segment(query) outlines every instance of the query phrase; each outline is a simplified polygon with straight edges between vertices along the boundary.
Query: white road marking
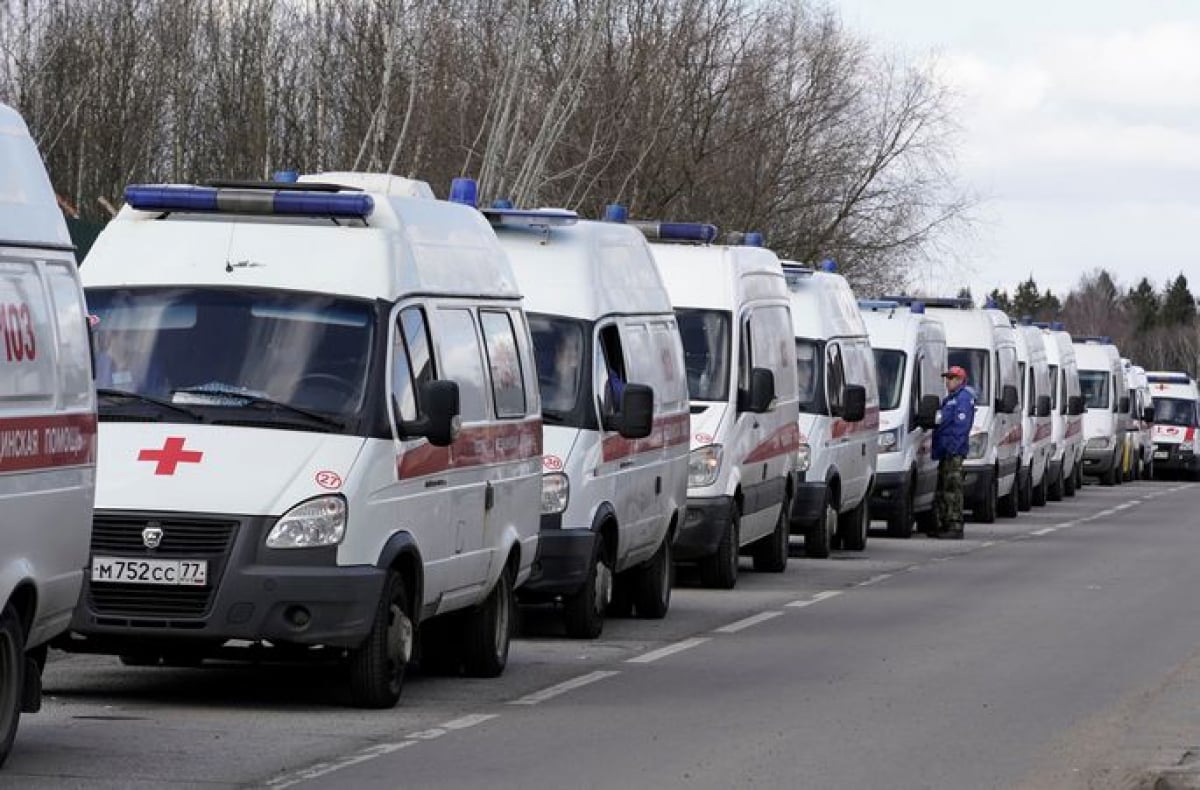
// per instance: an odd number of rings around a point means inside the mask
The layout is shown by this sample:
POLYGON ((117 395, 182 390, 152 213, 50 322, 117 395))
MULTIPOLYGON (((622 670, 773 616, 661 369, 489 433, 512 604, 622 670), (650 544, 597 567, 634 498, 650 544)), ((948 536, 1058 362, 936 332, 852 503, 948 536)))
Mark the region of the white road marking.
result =
POLYGON ((595 671, 563 682, 511 701, 507 704, 514 705, 533 706, 571 691, 619 674, 617 671, 595 671))
POLYGON ((776 610, 763 612, 743 619, 718 628, 714 629, 714 633, 732 634, 782 615, 785 612, 776 610))
POLYGON ((699 637, 684 640, 644 654, 628 659, 627 663, 647 664, 669 656, 695 647, 710 640, 705 637, 699 637))
POLYGON ((893 574, 889 573, 884 573, 869 578, 857 584, 858 587, 866 587, 886 580, 891 578, 893 574))
POLYGON ((978 547, 982 548, 992 547, 990 546, 996 545, 997 541, 991 540, 983 542, 978 547))
POLYGON ((1058 527, 1052 526, 1038 530, 1034 531, 1028 534, 1035 536, 1043 536, 1057 531, 1058 527))

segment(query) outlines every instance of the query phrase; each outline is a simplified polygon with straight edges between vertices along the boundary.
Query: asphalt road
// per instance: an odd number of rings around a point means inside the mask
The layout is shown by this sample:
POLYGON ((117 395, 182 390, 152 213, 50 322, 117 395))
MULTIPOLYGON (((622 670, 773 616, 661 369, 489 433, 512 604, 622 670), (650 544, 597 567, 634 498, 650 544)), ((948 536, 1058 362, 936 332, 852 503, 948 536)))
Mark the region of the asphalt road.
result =
POLYGON ((109 657, 54 656, 44 677, 48 698, 42 713, 25 717, 0 787, 156 788, 160 787, 553 788, 956 788, 1138 787, 1170 774, 1184 787, 1200 744, 1200 578, 1194 570, 1200 546, 1200 485, 1139 483, 1112 488, 1088 486, 1076 498, 990 525, 968 524, 966 541, 890 540, 873 535, 866 551, 821 561, 793 558, 785 575, 743 574, 735 591, 709 591, 683 583, 663 621, 613 620, 594 643, 566 640, 551 612, 525 611, 525 636, 515 643, 506 675, 493 681, 410 676, 400 707, 383 713, 345 708, 339 679, 320 667, 221 665, 196 669, 128 669, 109 657))

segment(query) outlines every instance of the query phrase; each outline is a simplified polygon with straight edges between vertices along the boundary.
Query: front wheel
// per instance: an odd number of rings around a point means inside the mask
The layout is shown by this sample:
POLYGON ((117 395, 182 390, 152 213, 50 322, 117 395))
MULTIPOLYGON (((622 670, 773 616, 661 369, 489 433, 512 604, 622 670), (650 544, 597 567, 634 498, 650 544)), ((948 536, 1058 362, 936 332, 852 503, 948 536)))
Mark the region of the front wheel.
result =
POLYGON ((790 498, 785 494, 780 513, 774 531, 769 535, 756 543, 753 554, 753 566, 755 571, 762 572, 780 573, 786 570, 788 560, 790 536, 790 511, 791 507, 790 498))
POLYGON ((701 582, 705 587, 721 589, 732 589, 736 584, 738 573, 740 541, 740 509, 735 503, 731 508, 730 518, 716 553, 701 560, 699 567, 701 582))
POLYGON ((20 716, 25 679, 26 661, 24 646, 24 631, 14 608, 9 603, 0 614, 0 767, 4 764, 14 741, 20 716))
POLYGON ((910 538, 913 532, 914 486, 910 486, 900 491, 899 501, 894 512, 888 517, 886 531, 887 537, 905 539, 910 538))
POLYGON ((632 602, 638 617, 645 619, 662 619, 669 610, 673 583, 673 562, 671 552, 672 535, 668 533, 653 557, 639 568, 633 581, 632 594, 632 602))
POLYGON ((866 496, 858 505, 840 519, 838 532, 842 548, 851 551, 864 551, 867 544, 870 519, 868 502, 866 496))
POLYGON ((349 653, 350 691, 353 704, 361 708, 382 709, 394 707, 400 697, 406 668, 412 654, 415 630, 402 577, 393 569, 386 576, 382 595, 369 634, 362 644, 349 653))
POLYGON ((1076 484, 1076 469, 1073 467, 1071 474, 1064 475, 1062 479, 1062 486, 1064 497, 1074 497, 1077 489, 1076 484))
POLYGON ((1031 499, 1033 506, 1042 507, 1047 504, 1047 471, 1043 470, 1043 475, 1037 486, 1031 486, 1031 499))
POLYGON ((815 558, 829 558, 838 522, 838 513, 831 499, 827 497, 824 507, 823 516, 807 528, 805 535, 805 552, 808 557, 815 558))
POLYGON ((564 599, 564 623, 568 636, 575 638, 594 639, 602 633, 607 608, 612 596, 613 576, 606 554, 605 542, 601 536, 597 535, 584 584, 580 591, 564 599))
POLYGON ((511 574, 506 568, 501 574, 485 602, 466 616, 465 629, 465 649, 463 657, 463 669, 466 676, 486 678, 495 677, 502 673, 506 665, 514 622, 515 604, 511 574))
POLYGON ((1012 487, 1007 495, 1001 498, 998 494, 999 479, 998 474, 993 476, 992 489, 988 497, 993 503, 990 509, 984 510, 990 514, 990 519, 979 517, 979 511, 976 511, 976 520, 982 523, 994 523, 997 512, 1005 518, 1015 518, 1018 513, 1017 499, 1018 493, 1018 481, 1019 475, 1015 476, 1012 487))
POLYGON ((1061 467, 1060 467, 1055 479, 1049 483, 1046 494, 1049 501, 1062 501, 1064 494, 1065 475, 1061 467))
POLYGON ((1025 512, 1030 510, 1033 504, 1032 489, 1032 468, 1031 466, 1025 475, 1018 469, 1016 480, 1014 484, 1017 486, 1017 507, 1018 511, 1025 512))

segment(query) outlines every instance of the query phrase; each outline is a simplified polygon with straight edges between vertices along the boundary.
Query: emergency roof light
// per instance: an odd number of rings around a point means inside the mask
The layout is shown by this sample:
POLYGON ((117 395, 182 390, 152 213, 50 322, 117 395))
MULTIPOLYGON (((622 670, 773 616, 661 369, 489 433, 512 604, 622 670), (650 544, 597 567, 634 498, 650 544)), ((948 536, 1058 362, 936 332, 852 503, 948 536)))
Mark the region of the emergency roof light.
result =
POLYGON ((911 307, 916 304, 920 304, 924 307, 966 309, 972 309, 974 305, 971 299, 964 297, 926 297, 902 295, 889 295, 880 298, 887 300, 895 301, 902 305, 911 307))
POLYGON ((1050 323, 1042 321, 1044 322, 1032 322, 1032 326, 1040 329, 1047 330, 1051 328, 1050 323))
POLYGON ((893 310, 900 306, 898 302, 890 300, 878 299, 859 299, 857 303, 860 309, 876 311, 879 310, 893 310))
POLYGON ((457 177, 452 179, 450 192, 447 201, 469 206, 473 208, 477 206, 477 199, 478 187, 477 183, 474 179, 457 177))
POLYGON ((1147 373, 1147 379, 1149 383, 1175 383, 1186 384, 1190 382, 1189 376, 1184 373, 1166 372, 1164 373, 1147 373))
POLYGON ((296 183, 299 178, 299 171, 290 169, 288 170, 282 170, 274 172, 272 176, 272 181, 280 183, 296 183))
POLYGON ((219 182, 212 186, 174 185, 131 185, 125 189, 125 202, 136 210, 164 212, 217 213, 294 216, 320 216, 366 218, 374 211, 374 201, 370 195, 357 191, 342 193, 336 186, 313 184, 258 184, 251 182, 219 182))
POLYGON ((491 205, 491 209, 498 209, 502 210, 509 209, 513 209, 514 205, 511 200, 503 199, 495 199, 491 205))
POLYGON ((910 312, 914 314, 923 315, 926 311, 926 307, 924 301, 915 301, 910 304, 910 312))
POLYGON ((831 258, 822 261, 819 266, 820 270, 827 273, 836 273, 838 270, 836 261, 831 258))
POLYGON ((1053 331, 1066 331, 1066 326, 1065 322, 1059 321, 1052 321, 1049 325, 1049 329, 1053 331))
POLYGON ((1111 344, 1113 340, 1108 336, 1081 336, 1073 338, 1074 342, 1096 344, 1111 344))
POLYGON ((1019 320, 1019 324, 1023 326, 1034 326, 1032 315, 1022 315, 1019 320))
POLYGON ((639 229, 650 240, 655 241, 712 244, 716 239, 720 230, 715 225, 706 223, 695 223, 644 221, 634 221, 629 224, 639 229))
POLYGON ((995 299, 990 296, 985 300, 984 309, 998 309, 998 304, 995 299))
POLYGON ((619 204, 610 204, 605 207, 603 221, 622 224, 628 221, 628 208, 619 204))
POLYGON ((520 227, 536 229, 545 229, 550 227, 575 225, 578 220, 577 212, 560 209, 520 209, 494 207, 479 210, 493 227, 520 227))

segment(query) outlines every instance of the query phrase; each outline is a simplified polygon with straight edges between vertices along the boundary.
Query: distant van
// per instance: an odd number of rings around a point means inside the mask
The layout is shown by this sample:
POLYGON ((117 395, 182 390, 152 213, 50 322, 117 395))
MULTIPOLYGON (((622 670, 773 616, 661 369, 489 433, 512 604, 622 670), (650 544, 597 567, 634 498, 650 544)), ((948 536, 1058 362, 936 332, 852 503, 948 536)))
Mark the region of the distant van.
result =
POLYGON ((125 206, 100 235, 81 270, 94 323, 101 421, 99 486, 88 576, 64 649, 115 654, 131 665, 189 664, 246 642, 329 657, 335 678, 347 677, 353 704, 376 708, 395 705, 419 635, 422 663, 475 676, 495 676, 505 667, 515 613, 515 590, 529 577, 536 553, 542 481, 542 423, 533 351, 517 281, 490 225, 474 207, 472 182, 456 183, 450 202, 435 199, 427 183, 384 174, 328 173, 291 183, 234 182, 209 186, 130 186, 125 206))
POLYGON ((691 405, 687 515, 674 544, 675 560, 697 563, 704 586, 729 589, 736 584, 740 552, 751 553, 756 571, 783 572, 788 561, 789 514, 796 483, 793 475, 799 443, 796 363, 788 292, 778 258, 752 233, 742 245, 714 244, 718 231, 712 224, 664 223, 633 223, 645 233, 674 306, 685 355, 685 369, 691 405))
POLYGON ((1128 438, 1126 429, 1131 405, 1119 352, 1108 337, 1075 338, 1074 345, 1086 410, 1084 417, 1084 473, 1099 478, 1102 485, 1114 485, 1124 481, 1123 466, 1128 438))
POLYGON ((681 345, 673 308, 643 234, 625 223, 579 221, 569 212, 485 209, 511 262, 528 311, 542 405, 544 444, 540 533, 535 571, 521 591, 521 600, 561 600, 567 634, 588 639, 600 635, 606 613, 662 618, 670 606, 672 578, 672 542, 686 514, 690 406, 681 345))
POLYGON ((1082 483, 1083 419, 1084 404, 1080 389, 1078 369, 1071 337, 1058 322, 1043 328, 1042 339, 1048 363, 1051 388, 1051 442, 1052 454, 1049 461, 1047 495, 1050 500, 1057 501, 1074 495, 1082 483))
POLYGON ((964 507, 971 510, 975 521, 993 523, 998 512, 1007 517, 1017 516, 1017 486, 1022 430, 1019 393, 1020 382, 1015 332, 1008 317, 996 309, 975 307, 969 298, 949 298, 885 297, 909 304, 919 300, 926 305, 927 313, 942 322, 946 337, 948 366, 961 366, 968 374, 967 384, 975 394, 976 412, 969 440, 969 451, 964 463, 964 507))
POLYGON ((905 309, 895 301, 860 300, 859 305, 874 355, 880 406, 877 469, 870 505, 872 519, 886 519, 888 537, 908 538, 913 532, 914 520, 923 531, 933 531, 938 463, 932 457, 932 432, 946 390, 942 374, 947 369, 945 336, 941 322, 927 314, 923 303, 915 302, 905 309))
POLYGON ((1146 374, 1151 393, 1154 412, 1153 429, 1153 473, 1157 479, 1180 473, 1192 480, 1200 480, 1200 393, 1195 382, 1185 372, 1169 371, 1151 371, 1146 374))
POLYGON ((1017 503, 1019 510, 1029 510, 1033 505, 1044 506, 1047 502, 1049 460, 1052 454, 1052 404, 1049 369, 1041 329, 1030 324, 1022 324, 1015 327, 1021 395, 1022 434, 1017 503))
POLYGON ((20 713, 37 711, 41 701, 41 675, 48 641, 66 629, 79 596, 87 557, 95 483, 96 417, 85 309, 70 238, 41 158, 21 116, 8 106, 0 103, 0 335, 4 336, 0 359, 0 766, 4 763, 14 742, 20 713))
POLYGON ((1124 467, 1126 480, 1149 479, 1153 477, 1153 440, 1152 436, 1153 408, 1145 368, 1133 364, 1129 359, 1122 358, 1130 400, 1130 418, 1127 424, 1128 441, 1126 458, 1124 467))
POLYGON ((876 379, 875 360, 867 331, 850 286, 829 261, 818 270, 785 261, 784 270, 790 294, 796 361, 799 375, 801 463, 807 462, 803 482, 797 486, 791 531, 804 536, 806 554, 811 557, 828 557, 832 547, 860 551, 866 548, 870 518, 870 501, 875 479, 880 414, 879 391, 876 379))

